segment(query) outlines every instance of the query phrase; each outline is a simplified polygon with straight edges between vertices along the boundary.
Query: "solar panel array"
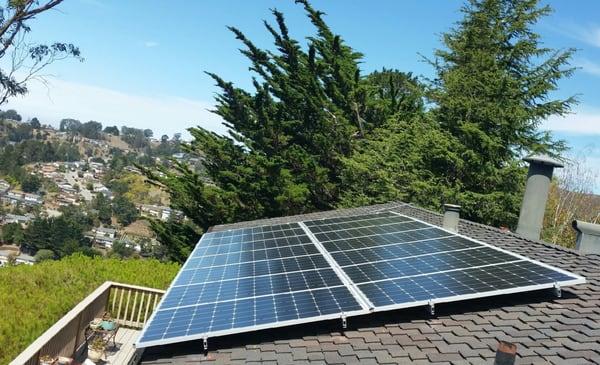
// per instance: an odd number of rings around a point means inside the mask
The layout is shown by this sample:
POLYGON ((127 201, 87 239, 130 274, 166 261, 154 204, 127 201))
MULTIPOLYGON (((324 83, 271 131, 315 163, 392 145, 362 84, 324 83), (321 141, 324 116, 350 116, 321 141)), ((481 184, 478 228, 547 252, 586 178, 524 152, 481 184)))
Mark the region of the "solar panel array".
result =
POLYGON ((393 212, 382 213, 239 229, 204 234, 163 298, 140 337, 136 346, 143 347, 334 318, 356 315, 377 311, 507 293, 539 289, 556 285, 569 285, 584 282, 583 278, 393 212))

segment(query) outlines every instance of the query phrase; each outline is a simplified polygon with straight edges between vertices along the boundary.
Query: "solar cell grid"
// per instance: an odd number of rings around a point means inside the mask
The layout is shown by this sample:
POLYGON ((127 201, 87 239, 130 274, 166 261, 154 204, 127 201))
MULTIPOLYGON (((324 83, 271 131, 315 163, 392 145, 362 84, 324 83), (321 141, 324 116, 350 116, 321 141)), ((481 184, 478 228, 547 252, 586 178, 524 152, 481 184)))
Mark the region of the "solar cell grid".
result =
POLYGON ((397 232, 391 232, 383 234, 363 237, 351 238, 350 239, 324 242, 322 244, 327 250, 329 252, 343 251, 374 247, 378 246, 395 245, 401 243, 415 243, 437 238, 454 236, 448 232, 432 227, 425 227, 413 230, 397 232))
POLYGON ((481 247, 482 245, 476 242, 467 240, 460 237, 452 236, 418 241, 412 241, 404 243, 397 243, 364 248, 348 249, 344 251, 337 251, 332 253, 332 256, 341 267, 382 260, 394 260, 407 257, 458 250, 468 248, 481 247))
POLYGON ((373 218, 369 218, 361 220, 341 222, 318 225, 313 225, 310 230, 316 233, 323 233, 332 231, 336 231, 354 229, 367 227, 371 227, 375 226, 380 227, 387 225, 411 221, 408 218, 395 215, 383 215, 373 218))
POLYGON ((194 305, 260 296, 342 285, 343 284, 331 268, 317 269, 263 276, 239 278, 206 282, 181 286, 173 286, 168 296, 161 304, 161 309, 194 305))
POLYGON ((353 282, 358 283, 370 282, 443 271, 463 269, 518 260, 513 256, 502 253, 488 247, 481 247, 438 253, 427 254, 400 259, 372 261, 356 265, 351 265, 343 268, 353 282))
POLYGON ((420 222, 412 221, 403 221, 405 222, 396 223, 380 227, 376 226, 363 227, 338 231, 332 231, 324 233, 317 233, 313 235, 321 242, 340 240, 346 240, 352 238, 362 238, 384 234, 393 233, 416 230, 430 227, 420 222))
POLYGON ((238 264, 203 267, 200 269, 188 269, 184 268, 173 284, 173 286, 186 285, 210 281, 223 280, 246 277, 277 274, 281 273, 330 267, 326 260, 319 254, 300 256, 279 259, 255 261, 238 264))
POLYGON ((176 337, 184 337, 188 339, 193 336, 240 328, 274 324, 285 321, 294 321, 302 318, 321 317, 359 310, 359 306, 350 292, 345 286, 284 294, 201 305, 190 308, 167 309, 157 312, 152 322, 152 326, 142 334, 141 342, 148 342, 160 340, 167 338, 177 342, 176 337))
POLYGON ((260 241, 238 241, 227 244, 207 246, 198 247, 194 251, 191 257, 204 257, 214 255, 230 254, 232 253, 265 249, 281 247, 299 245, 311 243, 310 239, 306 235, 302 236, 293 235, 295 236, 282 237, 275 239, 267 239, 260 241))
POLYGON ((377 307, 406 304, 440 298, 446 298, 506 290, 544 284, 552 284, 558 281, 566 281, 574 279, 572 277, 525 260, 482 267, 404 278, 362 284, 358 287, 362 290, 377 307))
POLYGON ((331 224, 341 223, 348 222, 358 222, 358 221, 375 219, 385 217, 396 217, 399 215, 389 212, 382 212, 365 215, 354 215, 343 217, 338 217, 318 219, 319 220, 306 221, 302 222, 309 227, 316 226, 321 226, 331 224))
POLYGON ((309 255, 318 253, 318 249, 312 243, 300 245, 286 246, 275 248, 246 251, 241 251, 225 254, 203 256, 194 256, 189 259, 184 266, 185 269, 196 269, 206 267, 225 265, 231 265, 262 260, 270 260, 283 258, 309 255))

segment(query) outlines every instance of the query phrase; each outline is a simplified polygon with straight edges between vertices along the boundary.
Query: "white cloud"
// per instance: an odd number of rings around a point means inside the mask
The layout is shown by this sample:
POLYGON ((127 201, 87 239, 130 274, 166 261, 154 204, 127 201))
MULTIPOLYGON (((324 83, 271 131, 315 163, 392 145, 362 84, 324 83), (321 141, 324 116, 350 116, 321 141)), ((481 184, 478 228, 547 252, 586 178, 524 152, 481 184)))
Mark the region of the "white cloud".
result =
POLYGON ((164 134, 172 135, 179 132, 189 137, 185 129, 198 125, 221 134, 225 133, 226 129, 221 123, 220 117, 206 110, 213 108, 213 104, 209 102, 166 95, 158 95, 146 96, 129 94, 115 90, 55 79, 51 79, 49 89, 39 83, 32 83, 28 85, 29 93, 23 97, 14 98, 1 109, 13 108, 26 118, 37 116, 42 123, 57 125, 62 118, 74 118, 82 121, 95 120, 107 125, 125 125, 138 128, 151 128, 157 136, 164 134))
POLYGON ((145 47, 150 48, 156 47, 160 44, 158 42, 152 41, 145 41, 144 44, 145 47))
POLYGON ((599 76, 600 76, 600 64, 594 62, 590 60, 584 58, 576 61, 575 63, 577 67, 581 67, 582 71, 592 75, 599 76))
POLYGON ((561 132, 580 134, 600 134, 600 111, 581 111, 579 112, 562 117, 555 116, 551 117, 543 123, 542 128, 543 129, 561 132))
POLYGON ((583 26, 578 24, 570 23, 564 23, 566 24, 556 25, 551 27, 556 31, 564 35, 596 47, 600 47, 600 26, 595 24, 590 24, 583 26))

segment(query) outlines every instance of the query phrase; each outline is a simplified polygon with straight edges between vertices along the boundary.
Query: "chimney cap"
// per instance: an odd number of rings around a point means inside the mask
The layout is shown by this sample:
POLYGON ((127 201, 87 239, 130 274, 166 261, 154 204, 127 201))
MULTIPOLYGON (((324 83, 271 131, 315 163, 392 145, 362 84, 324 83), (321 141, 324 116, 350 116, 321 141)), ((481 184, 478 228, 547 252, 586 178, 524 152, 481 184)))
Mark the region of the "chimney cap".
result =
POLYGON ((523 161, 525 161, 531 164, 535 163, 543 165, 546 165, 558 168, 560 168, 564 167, 564 163, 563 162, 548 155, 544 154, 533 154, 523 158, 523 161))
POLYGON ((572 227, 578 232, 585 234, 597 236, 600 236, 600 224, 595 224, 578 220, 574 220, 572 223, 572 227))
POLYGON ((452 204, 444 204, 443 207, 444 207, 444 211, 447 211, 460 212, 461 207, 460 205, 452 204))

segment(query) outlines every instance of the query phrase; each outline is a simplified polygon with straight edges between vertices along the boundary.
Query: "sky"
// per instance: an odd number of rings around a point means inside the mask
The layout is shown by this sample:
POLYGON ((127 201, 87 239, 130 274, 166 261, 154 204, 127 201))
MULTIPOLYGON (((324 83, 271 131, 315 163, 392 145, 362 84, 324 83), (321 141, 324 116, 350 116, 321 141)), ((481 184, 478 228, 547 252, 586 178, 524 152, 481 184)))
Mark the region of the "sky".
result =
MULTIPOLYGON (((69 60, 51 65, 46 71, 48 84, 30 83, 28 95, 12 99, 3 109, 16 108, 26 119, 35 116, 42 122, 57 125, 61 118, 75 118, 82 121, 95 120, 107 125, 125 125, 153 129, 156 135, 173 134, 197 125, 221 133, 225 131, 218 117, 210 112, 217 89, 205 72, 213 72, 241 87, 251 88, 251 75, 248 70, 249 63, 239 52, 240 44, 226 27, 230 25, 239 27, 256 45, 271 48, 272 42, 262 20, 274 21, 269 9, 276 8, 284 13, 292 36, 301 40, 315 31, 300 7, 291 0, 209 0, 197 1, 175 0, 164 1, 152 0, 66 0, 58 9, 41 15, 30 23, 32 30, 26 40, 31 43, 68 42, 76 44, 81 49, 84 61, 69 60)), ((423 61, 423 56, 431 57, 435 49, 441 47, 440 36, 461 18, 460 9, 462 1, 450 0, 374 0, 370 1, 346 0, 312 0, 313 7, 326 12, 325 19, 335 33, 340 34, 350 46, 364 54, 362 66, 364 73, 385 67, 408 71, 425 78, 433 77, 433 69, 423 61)), ((535 30, 540 33, 545 46, 558 49, 577 48, 572 64, 579 68, 573 77, 560 82, 557 97, 578 96, 579 103, 567 118, 550 118, 541 128, 552 130, 558 138, 565 139, 572 148, 572 154, 584 158, 591 169, 600 169, 600 18, 600 2, 595 0, 549 2, 555 11, 537 24, 535 30)))

